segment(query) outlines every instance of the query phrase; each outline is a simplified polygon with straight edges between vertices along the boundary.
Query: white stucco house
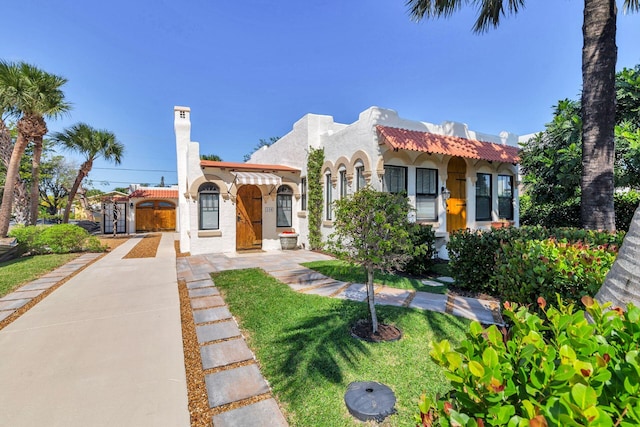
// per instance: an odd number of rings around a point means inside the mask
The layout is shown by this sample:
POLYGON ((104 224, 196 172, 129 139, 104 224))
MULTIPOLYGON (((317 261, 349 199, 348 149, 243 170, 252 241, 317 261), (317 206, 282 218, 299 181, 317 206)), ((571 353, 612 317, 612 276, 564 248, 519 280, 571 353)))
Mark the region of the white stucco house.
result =
POLYGON ((435 228, 439 255, 447 258, 445 243, 448 233, 457 229, 487 229, 500 220, 519 226, 518 196, 518 136, 505 132, 493 136, 469 130, 465 123, 445 122, 439 125, 403 119, 393 110, 372 107, 360 113, 358 120, 350 124, 335 123, 331 116, 307 114, 295 123, 291 131, 272 145, 256 151, 247 163, 200 161, 199 144, 190 140, 191 117, 189 107, 174 107, 174 119, 177 153, 179 230, 181 251, 193 254, 231 252, 251 249, 280 250, 279 233, 294 231, 299 234, 298 243, 301 248, 308 247, 307 198, 307 155, 310 148, 325 148, 322 183, 324 196, 322 232, 324 239, 333 231, 332 201, 350 194, 367 185, 379 191, 405 192, 415 209, 411 219, 435 228))

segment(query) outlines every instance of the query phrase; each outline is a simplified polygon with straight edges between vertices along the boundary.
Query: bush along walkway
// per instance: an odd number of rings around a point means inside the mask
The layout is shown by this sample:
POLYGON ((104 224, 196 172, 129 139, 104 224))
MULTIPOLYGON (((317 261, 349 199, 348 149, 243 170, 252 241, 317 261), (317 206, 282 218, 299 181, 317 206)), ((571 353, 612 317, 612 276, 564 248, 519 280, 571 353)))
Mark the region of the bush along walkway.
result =
POLYGON ((87 265, 103 255, 102 253, 86 253, 62 266, 25 285, 22 286, 11 293, 0 298, 0 329, 10 322, 14 320, 31 306, 36 303, 42 298, 70 276, 82 269, 87 265))

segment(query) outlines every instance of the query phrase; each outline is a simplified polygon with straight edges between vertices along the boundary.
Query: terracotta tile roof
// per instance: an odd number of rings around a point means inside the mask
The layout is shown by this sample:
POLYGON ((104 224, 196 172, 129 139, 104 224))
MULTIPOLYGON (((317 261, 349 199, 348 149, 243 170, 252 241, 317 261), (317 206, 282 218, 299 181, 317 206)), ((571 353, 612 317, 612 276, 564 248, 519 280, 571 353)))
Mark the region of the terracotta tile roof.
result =
POLYGON ((298 169, 282 165, 253 164, 247 163, 224 162, 205 160, 201 160, 200 163, 201 167, 213 167, 220 168, 237 170, 254 171, 281 171, 300 172, 300 170, 298 169))
POLYGON ((381 138, 386 144, 395 149, 415 151, 477 159, 515 164, 519 162, 519 148, 506 145, 467 139, 453 136, 440 135, 422 131, 417 131, 377 125, 376 128, 381 138))
POLYGON ((178 189, 156 188, 145 188, 143 189, 138 189, 133 192, 129 194, 129 198, 144 198, 163 199, 178 199, 178 189))

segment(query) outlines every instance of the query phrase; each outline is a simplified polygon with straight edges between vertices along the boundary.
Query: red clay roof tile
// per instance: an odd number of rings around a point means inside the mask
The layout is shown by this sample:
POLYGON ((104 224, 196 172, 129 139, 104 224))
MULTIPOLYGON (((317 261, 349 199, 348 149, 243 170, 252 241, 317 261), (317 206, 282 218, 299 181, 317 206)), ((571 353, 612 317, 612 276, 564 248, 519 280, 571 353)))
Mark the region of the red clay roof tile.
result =
POLYGON ((386 144, 395 149, 415 151, 477 159, 515 164, 519 162, 519 151, 517 147, 451 136, 434 134, 429 132, 417 131, 377 125, 376 128, 381 138, 386 144))
POLYGON ((178 199, 178 190, 174 189, 159 188, 155 188, 151 189, 146 188, 144 189, 138 189, 133 192, 129 194, 129 198, 151 198, 158 199, 163 198, 178 199))

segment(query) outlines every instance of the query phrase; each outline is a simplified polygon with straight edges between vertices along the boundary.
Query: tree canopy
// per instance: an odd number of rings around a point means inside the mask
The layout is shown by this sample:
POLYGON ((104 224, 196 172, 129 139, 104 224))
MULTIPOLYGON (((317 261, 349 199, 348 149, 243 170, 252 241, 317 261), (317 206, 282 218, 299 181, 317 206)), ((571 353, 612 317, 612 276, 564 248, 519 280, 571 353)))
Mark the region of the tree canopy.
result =
POLYGON ((254 153, 263 147, 269 147, 280 139, 280 137, 270 137, 268 140, 264 139, 260 139, 258 143, 251 152, 244 155, 243 160, 246 162, 250 159, 253 153, 254 153))
MULTIPOLYGON (((566 99, 558 102, 554 109, 554 119, 545 126, 545 130, 522 145, 521 165, 526 192, 530 195, 532 203, 542 204, 549 203, 556 204, 566 202, 581 196, 580 179, 582 172, 582 113, 580 101, 566 99)), ((630 69, 626 68, 616 74, 616 95, 617 101, 615 135, 615 161, 614 166, 615 188, 623 188, 640 189, 640 65, 630 69)))
POLYGON ((368 279, 367 285, 369 306, 373 328, 373 333, 377 333, 378 323, 375 309, 373 281, 374 270, 383 270, 398 269, 411 259, 412 245, 409 230, 408 216, 410 209, 409 199, 403 195, 376 191, 367 187, 349 196, 335 201, 334 233, 330 237, 329 246, 332 251, 341 258, 362 266, 366 270, 368 279))

